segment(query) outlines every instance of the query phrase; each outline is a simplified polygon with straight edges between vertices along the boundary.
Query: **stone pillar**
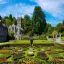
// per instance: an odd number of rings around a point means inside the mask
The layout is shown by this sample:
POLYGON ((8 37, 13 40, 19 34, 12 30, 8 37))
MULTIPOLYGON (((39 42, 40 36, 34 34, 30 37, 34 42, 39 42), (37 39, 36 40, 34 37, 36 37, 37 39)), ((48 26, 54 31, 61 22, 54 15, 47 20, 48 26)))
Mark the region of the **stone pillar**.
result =
POLYGON ((47 40, 48 40, 48 38, 50 37, 46 36, 47 40))
POLYGON ((57 39, 57 34, 56 37, 57 39))

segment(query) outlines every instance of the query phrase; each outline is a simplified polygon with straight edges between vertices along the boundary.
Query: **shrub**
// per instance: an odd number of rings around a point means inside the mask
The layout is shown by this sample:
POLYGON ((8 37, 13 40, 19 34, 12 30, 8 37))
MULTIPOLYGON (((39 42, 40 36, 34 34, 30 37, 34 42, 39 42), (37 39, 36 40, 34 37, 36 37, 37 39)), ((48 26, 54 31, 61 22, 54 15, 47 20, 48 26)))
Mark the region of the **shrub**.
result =
POLYGON ((13 31, 9 31, 9 38, 10 40, 14 40, 15 39, 14 36, 14 32, 13 31))
POLYGON ((9 31, 9 36, 12 37, 14 36, 14 32, 13 31, 9 31))
POLYGON ((39 38, 39 36, 34 36, 33 38, 34 40, 38 40, 39 38))
POLYGON ((48 34, 49 38, 53 38, 54 37, 50 34, 48 34))
POLYGON ((61 33, 62 37, 64 36, 64 32, 61 33))
POLYGON ((62 41, 64 41, 64 37, 62 37, 62 41))
POLYGON ((23 35, 22 40, 29 40, 29 36, 24 36, 23 35))
POLYGON ((46 40, 46 34, 45 36, 44 34, 40 36, 39 39, 42 40, 46 40))

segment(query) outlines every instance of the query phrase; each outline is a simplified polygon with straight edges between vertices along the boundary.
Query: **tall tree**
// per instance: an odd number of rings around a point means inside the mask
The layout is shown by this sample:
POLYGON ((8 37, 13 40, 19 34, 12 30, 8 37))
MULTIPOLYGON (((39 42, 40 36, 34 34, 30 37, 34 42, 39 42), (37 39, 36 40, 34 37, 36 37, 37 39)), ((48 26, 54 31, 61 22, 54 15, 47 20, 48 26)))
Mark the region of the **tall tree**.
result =
POLYGON ((6 20, 6 27, 9 27, 11 24, 11 20, 7 19, 6 20))
POLYGON ((56 28, 58 32, 62 32, 60 33, 64 32, 64 21, 61 23, 57 24, 56 28))
POLYGON ((23 21, 24 27, 24 32, 27 33, 31 30, 31 23, 30 16, 26 14, 24 17, 23 21))
POLYGON ((13 23, 13 19, 12 14, 9 15, 9 20, 11 21, 11 25, 13 23))
POLYGON ((2 20, 2 17, 0 15, 0 20, 2 20))
POLYGON ((15 17, 13 17, 13 22, 12 23, 16 25, 17 25, 17 21, 15 17))
POLYGON ((9 16, 5 16, 4 18, 6 26, 7 27, 9 27, 13 22, 13 18, 11 13, 9 16))
POLYGON ((38 34, 42 34, 42 32, 44 32, 46 26, 46 22, 45 15, 40 6, 35 6, 34 12, 33 13, 32 22, 33 32, 38 34))

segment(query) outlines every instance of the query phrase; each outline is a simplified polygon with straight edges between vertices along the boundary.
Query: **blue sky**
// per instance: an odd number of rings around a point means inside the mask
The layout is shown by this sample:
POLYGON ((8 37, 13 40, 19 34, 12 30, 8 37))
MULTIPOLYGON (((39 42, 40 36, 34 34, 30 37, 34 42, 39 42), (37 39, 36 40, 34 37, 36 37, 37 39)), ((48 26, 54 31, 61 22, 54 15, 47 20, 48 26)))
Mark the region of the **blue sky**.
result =
POLYGON ((25 14, 29 14, 28 15, 32 16, 34 9, 35 6, 41 6, 42 9, 46 15, 46 19, 47 23, 49 23, 53 25, 51 26, 56 26, 60 21, 61 23, 63 19, 64 21, 64 0, 0 0, 0 15, 3 17, 7 15, 11 14, 16 17, 20 16, 24 17, 25 14))

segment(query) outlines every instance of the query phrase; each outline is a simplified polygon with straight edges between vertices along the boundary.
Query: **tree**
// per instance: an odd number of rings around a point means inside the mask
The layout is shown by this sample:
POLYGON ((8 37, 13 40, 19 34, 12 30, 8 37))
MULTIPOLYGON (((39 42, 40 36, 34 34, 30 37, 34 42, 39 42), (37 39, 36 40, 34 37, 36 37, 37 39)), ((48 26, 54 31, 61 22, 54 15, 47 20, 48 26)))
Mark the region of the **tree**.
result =
POLYGON ((2 17, 0 15, 0 20, 2 20, 2 17))
POLYGON ((62 23, 64 26, 64 19, 62 23))
POLYGON ((40 6, 35 6, 34 13, 33 11, 32 23, 33 32, 37 34, 42 34, 42 32, 44 32, 46 28, 46 22, 45 15, 40 6))
POLYGON ((51 24, 47 24, 46 27, 45 32, 49 34, 53 33, 52 32, 52 28, 51 24))
POLYGON ((6 27, 9 27, 11 24, 11 20, 7 19, 5 19, 6 23, 6 27))
POLYGON ((13 19, 12 14, 9 15, 9 20, 11 21, 11 25, 13 23, 13 19))
POLYGON ((13 24, 17 25, 17 21, 15 17, 13 17, 13 24))
POLYGON ((57 34, 58 36, 58 32, 57 31, 53 31, 52 34, 53 38, 56 37, 57 34))
POLYGON ((62 32, 60 33, 64 32, 64 25, 62 23, 58 23, 60 24, 57 24, 56 28, 58 32, 62 32))
POLYGON ((9 16, 10 21, 11 20, 12 21, 13 20, 12 15, 11 13, 9 16))
POLYGON ((12 17, 12 14, 8 15, 10 16, 6 16, 3 18, 3 22, 4 20, 7 27, 8 27, 13 24, 17 25, 17 21, 15 17, 12 17))
POLYGON ((24 29, 24 33, 28 33, 31 29, 31 23, 30 16, 26 14, 24 17, 23 22, 24 29))
POLYGON ((57 31, 53 31, 53 33, 52 31, 53 41, 55 41, 55 39, 58 34, 58 32, 57 31))

